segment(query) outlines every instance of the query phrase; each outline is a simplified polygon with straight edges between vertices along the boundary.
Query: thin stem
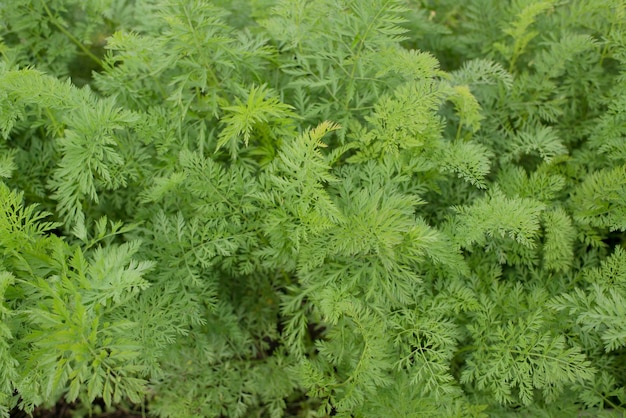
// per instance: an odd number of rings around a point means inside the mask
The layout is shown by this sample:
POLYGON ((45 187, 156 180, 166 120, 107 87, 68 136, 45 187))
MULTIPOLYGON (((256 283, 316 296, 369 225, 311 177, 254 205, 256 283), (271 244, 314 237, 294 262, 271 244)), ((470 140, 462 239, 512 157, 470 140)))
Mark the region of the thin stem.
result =
POLYGON ((72 34, 60 24, 47 6, 44 1, 43 5, 44 9, 49 17, 52 24, 60 31, 72 41, 83 53, 97 64, 102 69, 103 64, 101 59, 94 54, 81 42, 72 34))
POLYGON ((459 120, 457 131, 456 134, 456 140, 458 141, 460 139, 462 131, 462 127, 463 123, 462 124, 462 119, 459 120))
POLYGON ((356 71, 358 63, 365 45, 366 40, 372 30, 375 23, 385 11, 387 6, 388 2, 382 7, 381 7, 377 13, 370 22, 362 36, 360 38, 356 38, 353 42, 353 46, 357 46, 355 55, 354 53, 352 68, 348 80, 348 84, 346 88, 346 98, 344 106, 344 110, 346 111, 349 109, 349 105, 352 98, 350 92, 350 91, 354 86, 356 71))

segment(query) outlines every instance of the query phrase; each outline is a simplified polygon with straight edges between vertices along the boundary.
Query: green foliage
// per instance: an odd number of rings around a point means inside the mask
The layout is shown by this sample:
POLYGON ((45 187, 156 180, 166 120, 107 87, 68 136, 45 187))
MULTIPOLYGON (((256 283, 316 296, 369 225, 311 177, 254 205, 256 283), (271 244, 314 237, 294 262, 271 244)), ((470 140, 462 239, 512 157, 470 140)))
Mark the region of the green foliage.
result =
POLYGON ((626 7, 622 1, 371 0, 166 0, 136 1, 17 0, 0 4, 0 417, 65 401, 76 404, 76 416, 95 413, 95 404, 138 411, 161 417, 394 417, 613 416, 626 413, 626 252, 623 245, 626 226, 626 7))

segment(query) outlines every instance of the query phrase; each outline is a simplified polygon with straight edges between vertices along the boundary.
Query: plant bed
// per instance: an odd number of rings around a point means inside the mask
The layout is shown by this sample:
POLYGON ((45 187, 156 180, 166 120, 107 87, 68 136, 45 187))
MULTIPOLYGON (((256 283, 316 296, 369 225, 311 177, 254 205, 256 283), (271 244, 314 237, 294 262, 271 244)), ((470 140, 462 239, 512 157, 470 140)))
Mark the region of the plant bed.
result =
POLYGON ((15 0, 1 4, 0 151, 0 416, 311 417, 401 417, 613 416, 625 413, 626 357, 626 6, 623 1, 373 0, 162 0, 140 1, 15 0))

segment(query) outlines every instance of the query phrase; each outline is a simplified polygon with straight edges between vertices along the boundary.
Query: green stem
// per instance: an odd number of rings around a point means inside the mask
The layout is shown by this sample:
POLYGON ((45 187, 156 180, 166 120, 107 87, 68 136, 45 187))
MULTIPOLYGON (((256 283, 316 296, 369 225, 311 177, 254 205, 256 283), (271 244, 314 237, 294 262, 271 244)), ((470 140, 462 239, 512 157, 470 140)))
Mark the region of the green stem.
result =
POLYGON ((345 90, 346 94, 346 97, 344 105, 344 111, 348 111, 351 99, 352 99, 350 91, 354 86, 356 71, 357 66, 359 62, 361 54, 365 46, 365 42, 373 28, 374 24, 380 17, 386 9, 389 2, 387 2, 377 13, 369 23, 365 31, 361 37, 357 36, 353 42, 352 48, 356 47, 356 51, 354 55, 354 60, 348 80, 347 86, 345 90))
POLYGON ((100 58, 99 58, 94 54, 81 42, 72 34, 58 22, 56 18, 52 13, 45 3, 42 3, 45 11, 49 17, 52 24, 60 31, 72 41, 83 53, 97 64, 102 69, 103 64, 100 58))
POLYGON ((455 352, 455 355, 458 355, 463 353, 469 351, 477 350, 479 347, 475 345, 468 345, 470 346, 466 346, 460 349, 455 352))

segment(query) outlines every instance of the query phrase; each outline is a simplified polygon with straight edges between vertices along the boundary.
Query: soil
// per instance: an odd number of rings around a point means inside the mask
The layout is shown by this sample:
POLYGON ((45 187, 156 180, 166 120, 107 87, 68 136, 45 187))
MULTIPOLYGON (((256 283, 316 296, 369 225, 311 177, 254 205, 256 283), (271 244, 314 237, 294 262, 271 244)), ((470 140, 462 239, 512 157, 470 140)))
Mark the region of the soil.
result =
MULTIPOLYGON (((82 413, 78 412, 75 404, 69 404, 63 400, 61 400, 51 409, 36 408, 31 418, 76 418, 86 416, 84 417, 97 418, 144 418, 148 415, 136 412, 119 409, 108 412, 92 413, 90 416, 88 412, 82 413)), ((16 408, 10 412, 10 418, 30 418, 30 415, 16 408)), ((98 411, 105 410, 104 404, 100 405, 100 401, 94 404, 94 409, 98 411)))

